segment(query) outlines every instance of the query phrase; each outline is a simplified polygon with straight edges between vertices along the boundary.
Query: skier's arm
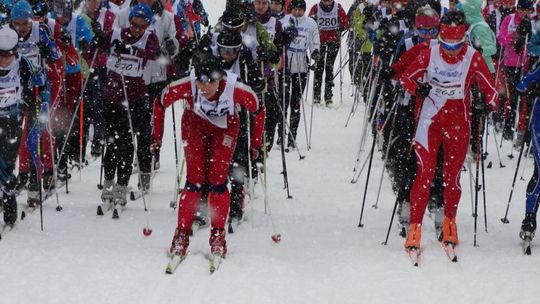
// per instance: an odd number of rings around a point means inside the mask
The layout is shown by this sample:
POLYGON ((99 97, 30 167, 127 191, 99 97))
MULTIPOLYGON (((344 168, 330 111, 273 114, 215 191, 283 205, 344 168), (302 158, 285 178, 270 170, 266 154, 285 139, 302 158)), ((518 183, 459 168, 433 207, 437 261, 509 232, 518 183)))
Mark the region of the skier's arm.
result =
POLYGON ((47 30, 41 26, 39 28, 39 36, 40 42, 42 42, 47 46, 50 51, 47 57, 48 60, 52 62, 58 60, 61 56, 56 45, 53 40, 52 41, 47 30))
POLYGON ((259 108, 259 104, 256 95, 250 87, 242 83, 237 82, 234 91, 233 96, 233 100, 245 108, 250 112, 256 112, 259 108))
POLYGON ((345 11, 342 7, 341 4, 338 4, 338 17, 341 29, 341 30, 345 31, 349 29, 350 25, 349 19, 346 12, 345 11))
POLYGON ((499 34, 497 38, 498 41, 502 46, 507 47, 512 45, 513 40, 512 33, 509 32, 509 23, 511 19, 511 18, 510 14, 509 16, 505 17, 503 21, 501 22, 499 34))
POLYGON ((319 51, 320 49, 320 37, 316 22, 312 22, 312 28, 311 26, 308 42, 310 51, 312 54, 315 50, 319 51))
POLYGON ((159 102, 156 100, 153 107, 154 111, 153 116, 154 120, 152 136, 153 143, 155 143, 159 146, 161 146, 161 140, 160 135, 163 134, 165 109, 177 101, 184 99, 185 100, 192 96, 191 87, 191 82, 190 77, 185 77, 178 80, 170 83, 163 91, 159 102))
POLYGON ((417 86, 417 79, 421 78, 427 71, 427 69, 429 62, 429 49, 422 52, 408 67, 402 75, 400 81, 402 85, 409 94, 414 95, 416 94, 417 86))
POLYGON ((498 107, 498 93, 495 87, 495 82, 484 59, 479 52, 475 52, 475 53, 472 59, 471 67, 478 84, 485 97, 484 101, 491 111, 495 111, 498 107))
POLYGON ((531 72, 524 77, 522 81, 517 85, 517 90, 521 92, 525 92, 529 86, 533 85, 539 82, 540 82, 540 68, 537 68, 535 71, 531 72))

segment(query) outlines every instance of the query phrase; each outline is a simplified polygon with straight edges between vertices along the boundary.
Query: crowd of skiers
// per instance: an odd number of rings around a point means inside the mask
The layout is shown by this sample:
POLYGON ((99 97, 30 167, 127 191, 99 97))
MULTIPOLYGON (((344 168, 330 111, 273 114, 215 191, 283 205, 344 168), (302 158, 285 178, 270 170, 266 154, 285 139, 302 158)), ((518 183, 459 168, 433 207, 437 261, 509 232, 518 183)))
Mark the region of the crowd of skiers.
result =
POLYGON ((13 225, 17 219, 17 194, 26 189, 30 209, 40 205, 51 192, 67 183, 76 170, 81 170, 88 162, 101 157, 103 172, 102 208, 122 208, 127 204, 128 184, 135 166, 142 195, 149 191, 154 171, 158 169, 166 108, 182 100, 181 132, 186 168, 186 180, 178 199, 178 223, 169 253, 185 257, 194 220, 202 221, 198 209, 206 205, 211 229, 209 242, 212 254, 224 257, 227 251, 225 238, 227 222, 242 220, 247 181, 257 179, 275 142, 283 152, 295 148, 302 104, 310 72, 314 70, 312 103, 332 107, 335 79, 334 71, 343 38, 347 33, 348 59, 340 62, 339 71, 347 65, 355 90, 355 103, 362 99, 372 119, 373 134, 387 152, 385 160, 399 204, 398 212, 407 251, 420 249, 423 217, 428 204, 440 242, 454 246, 458 244, 456 213, 461 196, 460 173, 467 158, 478 163, 483 156, 484 131, 491 125, 519 150, 530 141, 536 164, 527 192, 527 206, 520 236, 529 242, 534 237, 539 190, 538 169, 540 154, 534 117, 539 86, 540 22, 536 22, 537 5, 531 0, 497 0, 484 4, 482 0, 452 1, 447 9, 437 0, 403 1, 356 0, 347 13, 336 0, 321 0, 308 11, 305 0, 228 0, 217 25, 211 27, 201 0, 138 0, 114 1, 86 0, 80 4, 68 0, 0 2, 1 21, 0 38, 0 179, 3 195, 2 205, 5 225, 13 225))

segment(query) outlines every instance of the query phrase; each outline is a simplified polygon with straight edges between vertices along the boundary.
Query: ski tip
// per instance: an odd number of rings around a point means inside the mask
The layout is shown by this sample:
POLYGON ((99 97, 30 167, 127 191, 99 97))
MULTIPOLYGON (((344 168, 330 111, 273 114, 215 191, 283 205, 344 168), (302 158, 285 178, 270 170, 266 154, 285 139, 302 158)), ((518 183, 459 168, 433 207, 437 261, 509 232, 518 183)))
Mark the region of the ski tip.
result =
POLYGON ((529 245, 525 250, 525 255, 531 255, 532 253, 531 248, 529 245))
POLYGON ((112 216, 113 219, 119 219, 119 215, 117 209, 114 209, 112 216))

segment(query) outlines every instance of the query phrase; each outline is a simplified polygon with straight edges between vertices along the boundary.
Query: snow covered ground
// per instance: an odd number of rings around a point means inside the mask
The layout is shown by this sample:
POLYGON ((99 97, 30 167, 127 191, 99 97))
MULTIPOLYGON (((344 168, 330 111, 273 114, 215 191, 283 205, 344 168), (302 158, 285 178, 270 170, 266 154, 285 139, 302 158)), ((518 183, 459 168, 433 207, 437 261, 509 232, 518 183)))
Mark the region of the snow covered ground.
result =
MULTIPOLYGON (((484 232, 483 211, 479 222, 478 247, 473 247, 473 220, 471 216, 469 178, 467 172, 462 175, 463 194, 458 219, 461 244, 458 248, 459 263, 450 263, 439 246, 429 217, 425 218, 423 263, 419 269, 412 267, 403 250, 403 241, 394 226, 387 246, 382 245, 395 199, 386 176, 378 209, 373 209, 382 164, 380 153, 375 156, 364 216, 364 228, 357 228, 365 180, 365 171, 358 184, 350 183, 361 131, 362 106, 348 127, 343 128, 352 103, 349 84, 344 84, 343 105, 336 109, 314 109, 312 150, 307 151, 303 125, 299 126, 299 144, 305 159, 300 161, 296 152, 287 153, 287 162, 292 199, 287 199, 282 184, 280 150, 273 150, 268 161, 269 198, 275 223, 283 238, 279 246, 271 241, 272 228, 269 216, 265 215, 260 186, 253 207, 247 207, 249 221, 242 225, 237 233, 227 236, 229 253, 220 270, 211 277, 205 255, 208 251, 208 228, 199 231, 192 239, 189 256, 173 276, 165 275, 166 254, 176 223, 176 213, 169 207, 174 185, 175 168, 171 116, 167 113, 167 125, 160 169, 155 178, 150 217, 153 234, 147 238, 141 233, 146 221, 141 200, 129 203, 120 220, 112 220, 110 211, 104 218, 95 216, 100 193, 96 186, 99 179, 99 162, 94 163, 72 179, 69 194, 61 193, 62 212, 56 212, 54 198, 49 199, 44 207, 44 232, 40 231, 39 211, 30 214, 0 241, 0 303, 326 303, 534 303, 539 281, 540 257, 533 246, 533 256, 522 256, 518 231, 523 214, 526 182, 518 180, 509 214, 510 224, 504 226, 499 220, 504 214, 517 158, 507 159, 511 146, 507 141, 502 150, 505 168, 499 168, 492 137, 490 143, 488 161, 493 161, 493 168, 486 169, 489 234, 484 232)), ((214 21, 223 9, 225 1, 204 1, 214 21)), ((532 161, 528 159, 524 177, 528 180, 532 171, 532 161)), ((19 198, 19 209, 25 202, 25 194, 19 198)), ((130 184, 137 185, 134 177, 130 184)))

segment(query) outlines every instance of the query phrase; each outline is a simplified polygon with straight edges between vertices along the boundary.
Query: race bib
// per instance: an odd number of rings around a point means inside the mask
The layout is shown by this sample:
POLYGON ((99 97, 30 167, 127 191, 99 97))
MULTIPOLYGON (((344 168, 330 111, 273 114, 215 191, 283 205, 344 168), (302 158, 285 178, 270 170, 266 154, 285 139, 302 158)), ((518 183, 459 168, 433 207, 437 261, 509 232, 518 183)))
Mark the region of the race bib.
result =
POLYGON ((338 26, 338 21, 337 17, 324 17, 320 16, 322 17, 318 17, 318 25, 319 29, 324 30, 333 30, 337 28, 338 26))
POLYGON ((16 88, 12 87, 13 88, 0 89, 0 108, 4 108, 12 106, 17 104, 17 93, 16 88))
POLYGON ((428 82, 433 87, 429 94, 433 94, 438 97, 444 100, 451 99, 463 99, 464 97, 463 86, 462 88, 461 83, 456 82, 448 83, 441 83, 433 79, 428 82))
POLYGON ((142 64, 141 59, 135 56, 129 55, 122 55, 120 60, 115 56, 111 56, 111 62, 109 65, 109 69, 119 74, 130 77, 141 77, 143 74, 143 69, 141 68, 142 64))

